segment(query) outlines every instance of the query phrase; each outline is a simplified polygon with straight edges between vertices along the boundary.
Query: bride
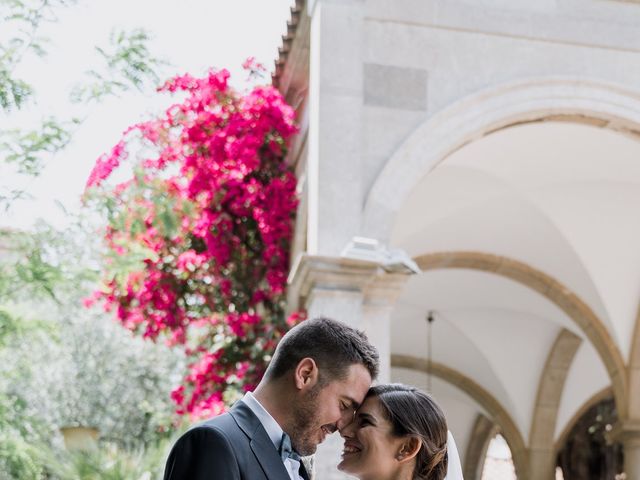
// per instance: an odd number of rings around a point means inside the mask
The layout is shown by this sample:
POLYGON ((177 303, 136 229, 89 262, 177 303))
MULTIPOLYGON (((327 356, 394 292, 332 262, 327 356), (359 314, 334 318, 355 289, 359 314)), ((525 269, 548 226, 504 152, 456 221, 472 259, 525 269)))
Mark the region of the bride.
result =
MULTIPOLYGON (((443 412, 430 396, 414 387, 398 384, 372 386, 357 412, 354 421, 339 431, 344 440, 344 449, 338 469, 362 480, 444 480, 447 474, 449 455, 455 463, 455 470, 460 470, 459 461, 451 435, 448 446, 453 447, 453 452, 447 453, 448 435, 447 423, 443 412)), ((449 479, 462 477, 460 471, 452 475, 450 471, 449 479)))

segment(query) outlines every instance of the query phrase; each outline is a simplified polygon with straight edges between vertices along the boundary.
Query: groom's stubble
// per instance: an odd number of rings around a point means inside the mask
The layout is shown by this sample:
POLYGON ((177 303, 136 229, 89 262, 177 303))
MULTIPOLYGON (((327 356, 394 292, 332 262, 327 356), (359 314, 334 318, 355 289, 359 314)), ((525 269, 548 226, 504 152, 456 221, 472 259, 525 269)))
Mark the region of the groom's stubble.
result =
POLYGON ((314 454, 317 448, 318 441, 316 439, 322 426, 318 424, 319 394, 323 387, 322 385, 318 384, 302 398, 292 405, 292 416, 293 422, 289 434, 292 440, 292 445, 298 454, 305 456, 314 454))

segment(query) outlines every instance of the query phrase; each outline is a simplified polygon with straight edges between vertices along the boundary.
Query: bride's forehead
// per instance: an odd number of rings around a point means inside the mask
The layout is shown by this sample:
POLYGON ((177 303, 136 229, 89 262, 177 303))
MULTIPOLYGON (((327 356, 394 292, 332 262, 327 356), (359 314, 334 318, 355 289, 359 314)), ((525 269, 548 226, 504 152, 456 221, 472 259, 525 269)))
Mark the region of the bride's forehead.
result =
POLYGON ((378 414, 381 410, 380 400, 376 397, 367 397, 362 404, 358 410, 358 412, 365 412, 371 414, 378 414))

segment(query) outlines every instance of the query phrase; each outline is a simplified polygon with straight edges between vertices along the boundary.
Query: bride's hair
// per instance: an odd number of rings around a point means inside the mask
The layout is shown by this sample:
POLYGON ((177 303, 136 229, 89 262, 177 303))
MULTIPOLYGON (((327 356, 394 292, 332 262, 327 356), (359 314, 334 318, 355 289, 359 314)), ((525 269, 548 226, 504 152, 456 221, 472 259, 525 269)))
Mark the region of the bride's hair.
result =
POLYGON ((446 477, 448 463, 447 446, 447 434, 448 430, 445 417, 441 409, 429 395, 417 388, 401 384, 385 384, 371 387, 366 397, 377 397, 388 420, 393 424, 393 434, 397 436, 413 436, 420 439, 421 446, 416 458, 416 464, 413 476, 413 480, 442 480, 446 477))

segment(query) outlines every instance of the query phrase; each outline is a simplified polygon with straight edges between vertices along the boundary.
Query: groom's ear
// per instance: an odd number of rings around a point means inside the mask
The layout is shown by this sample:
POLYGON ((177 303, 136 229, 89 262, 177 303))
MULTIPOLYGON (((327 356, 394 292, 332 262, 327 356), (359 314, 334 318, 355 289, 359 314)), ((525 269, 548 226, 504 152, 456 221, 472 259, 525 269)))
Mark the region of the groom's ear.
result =
POLYGON ((418 437, 412 436, 406 436, 403 440, 399 447, 398 452, 396 456, 396 460, 401 463, 412 460, 417 455, 421 448, 422 442, 418 437))
POLYGON ((299 390, 307 389, 314 386, 318 382, 319 373, 317 365, 313 359, 309 357, 304 357, 297 365, 294 371, 294 377, 296 388, 299 390))

